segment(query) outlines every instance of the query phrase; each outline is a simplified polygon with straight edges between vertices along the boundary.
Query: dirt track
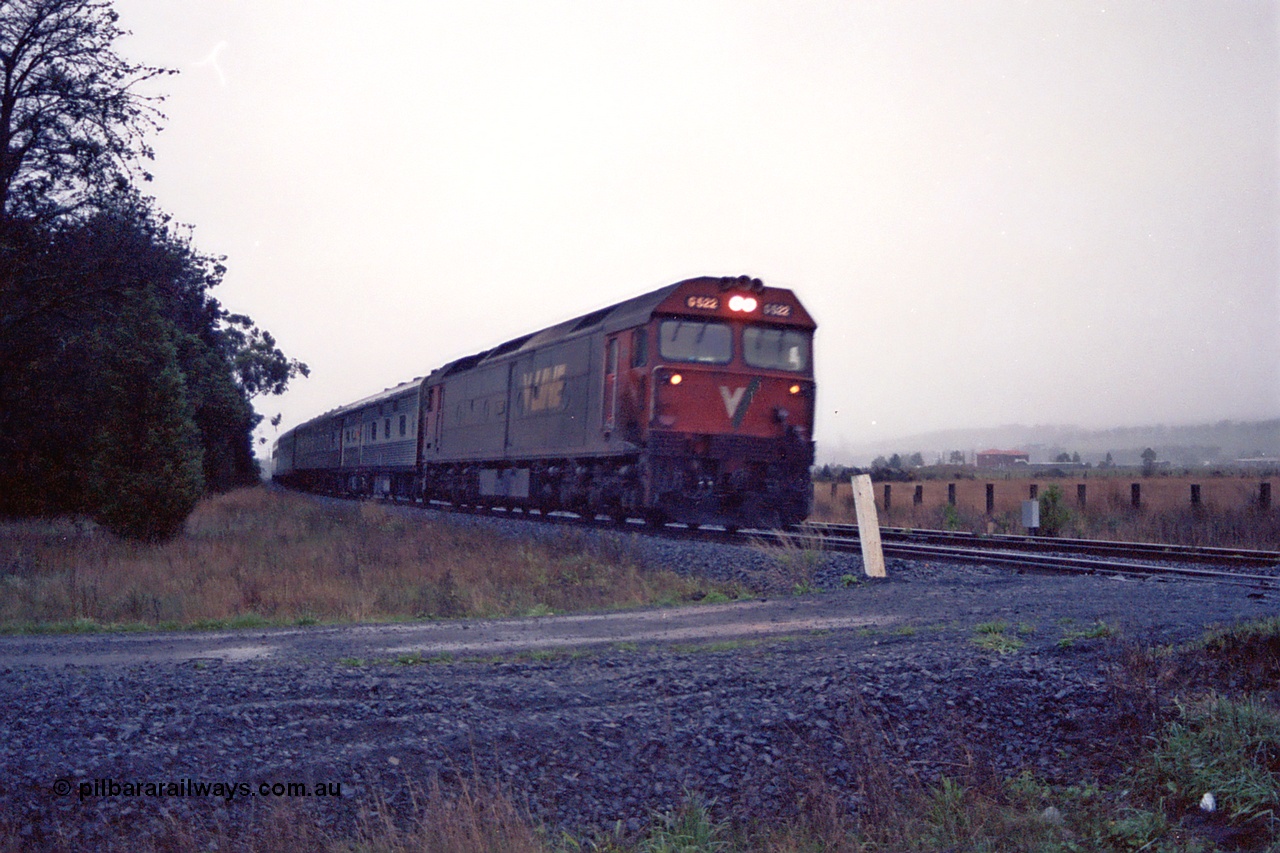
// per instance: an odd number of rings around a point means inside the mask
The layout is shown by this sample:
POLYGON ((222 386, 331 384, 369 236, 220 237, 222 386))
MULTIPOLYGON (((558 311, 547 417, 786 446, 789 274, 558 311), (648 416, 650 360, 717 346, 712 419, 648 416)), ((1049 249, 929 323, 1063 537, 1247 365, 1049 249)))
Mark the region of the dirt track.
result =
POLYGON ((899 617, 858 615, 825 596, 777 601, 761 600, 694 607, 497 620, 454 620, 422 623, 236 631, 7 638, 0 642, 0 667, 120 666, 212 660, 235 662, 254 660, 389 660, 404 655, 478 657, 616 643, 682 643, 892 625, 899 617))

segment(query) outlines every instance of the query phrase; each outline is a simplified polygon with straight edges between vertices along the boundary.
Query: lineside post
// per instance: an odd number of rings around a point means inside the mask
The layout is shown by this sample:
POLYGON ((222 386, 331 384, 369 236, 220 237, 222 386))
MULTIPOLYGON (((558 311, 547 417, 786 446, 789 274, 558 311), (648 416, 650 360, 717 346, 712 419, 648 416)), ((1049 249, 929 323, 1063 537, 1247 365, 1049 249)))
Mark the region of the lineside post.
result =
POLYGON ((870 476, 864 474, 852 476, 852 488, 865 574, 869 577, 881 578, 886 577, 885 565, 876 509, 874 492, 870 476))

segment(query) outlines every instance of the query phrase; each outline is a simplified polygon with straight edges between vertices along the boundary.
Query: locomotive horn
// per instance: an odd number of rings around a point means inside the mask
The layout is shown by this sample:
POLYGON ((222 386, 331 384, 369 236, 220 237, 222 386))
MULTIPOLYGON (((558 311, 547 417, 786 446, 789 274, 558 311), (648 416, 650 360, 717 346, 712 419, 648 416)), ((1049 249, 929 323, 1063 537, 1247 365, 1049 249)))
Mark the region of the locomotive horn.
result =
POLYGON ((763 292, 765 286, 762 280, 758 278, 753 278, 747 275, 742 275, 737 277, 724 277, 719 280, 719 291, 724 291, 735 288, 739 288, 752 291, 758 294, 763 292))

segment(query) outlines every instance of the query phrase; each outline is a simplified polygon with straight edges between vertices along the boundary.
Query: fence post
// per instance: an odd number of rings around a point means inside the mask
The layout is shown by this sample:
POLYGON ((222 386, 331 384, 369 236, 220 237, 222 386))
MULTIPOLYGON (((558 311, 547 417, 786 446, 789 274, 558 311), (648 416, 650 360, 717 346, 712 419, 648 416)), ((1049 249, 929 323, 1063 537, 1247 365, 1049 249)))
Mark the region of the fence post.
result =
POLYGON ((956 505, 956 483, 948 483, 948 503, 952 506, 956 505))
POLYGON ((1131 483, 1131 504, 1133 508, 1137 509, 1141 507, 1141 483, 1131 483))
POLYGON ((913 505, 919 506, 923 504, 923 485, 916 485, 914 490, 913 501, 913 505))
POLYGON ((886 513, 891 509, 891 488, 890 484, 886 483, 883 488, 883 499, 884 509, 886 513))
POLYGON ((1201 493, 1199 484, 1190 484, 1190 502, 1193 507, 1198 507, 1201 503, 1201 493))
POLYGON ((985 488, 986 494, 986 514, 992 514, 994 510, 994 483, 987 483, 985 488))
POLYGON ((1032 483, 1029 487, 1029 499, 1034 500, 1038 499, 1038 484, 1032 483))
POLYGON ((1086 505, 1086 484, 1077 484, 1077 502, 1079 507, 1083 509, 1086 505))
POLYGON ((1261 509, 1266 510, 1271 508, 1271 483, 1265 481, 1260 483, 1259 494, 1259 505, 1261 509))

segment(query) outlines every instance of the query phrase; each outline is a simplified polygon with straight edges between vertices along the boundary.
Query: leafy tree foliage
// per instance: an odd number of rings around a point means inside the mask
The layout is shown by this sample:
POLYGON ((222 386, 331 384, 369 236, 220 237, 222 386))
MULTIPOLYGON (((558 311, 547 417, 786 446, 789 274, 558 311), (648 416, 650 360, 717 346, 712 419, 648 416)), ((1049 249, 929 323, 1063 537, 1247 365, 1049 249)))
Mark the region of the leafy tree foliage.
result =
POLYGON ((99 379, 92 395, 97 398, 98 425, 94 432, 87 487, 96 516, 106 527, 122 534, 149 540, 166 539, 177 533, 204 490, 202 439, 174 340, 180 334, 162 318, 154 294, 144 291, 129 294, 119 322, 102 328, 91 344, 103 357, 96 369, 99 379))
POLYGON ((159 98, 139 94, 139 85, 157 76, 176 72, 130 63, 113 51, 112 44, 123 32, 109 0, 0 0, 0 73, 4 74, 0 91, 0 221, 21 218, 47 220, 78 211, 98 192, 128 183, 131 177, 151 178, 136 165, 153 156, 145 135, 160 126, 159 98))
POLYGON ((257 480, 250 435, 259 418, 250 402, 258 394, 280 394, 307 366, 282 354, 271 335, 242 314, 232 314, 209 294, 225 273, 222 259, 197 252, 187 230, 177 227, 129 184, 134 162, 150 154, 141 140, 142 126, 157 115, 130 87, 160 72, 123 62, 109 50, 119 32, 109 3, 91 0, 0 0, 0 64, 5 75, 0 114, 3 207, 0 211, 0 514, 88 513, 116 532, 145 539, 163 539, 177 532, 201 494, 257 480))
POLYGON ((0 459, 0 512, 17 513, 80 511, 101 514, 111 505, 111 528, 152 539, 177 530, 163 517, 184 517, 204 489, 223 490, 258 478, 249 440, 259 417, 251 408, 250 393, 279 393, 293 377, 307 372, 306 365, 287 359, 247 317, 230 314, 207 292, 222 279, 222 261, 200 254, 138 195, 125 195, 89 220, 54 230, 30 228, 26 240, 5 245, 21 261, 0 274, 0 459), (172 493, 162 501, 155 483, 147 487, 136 479, 143 470, 172 493), (121 519, 132 506, 141 525, 131 529, 121 519), (257 377, 276 377, 270 386, 257 377))

